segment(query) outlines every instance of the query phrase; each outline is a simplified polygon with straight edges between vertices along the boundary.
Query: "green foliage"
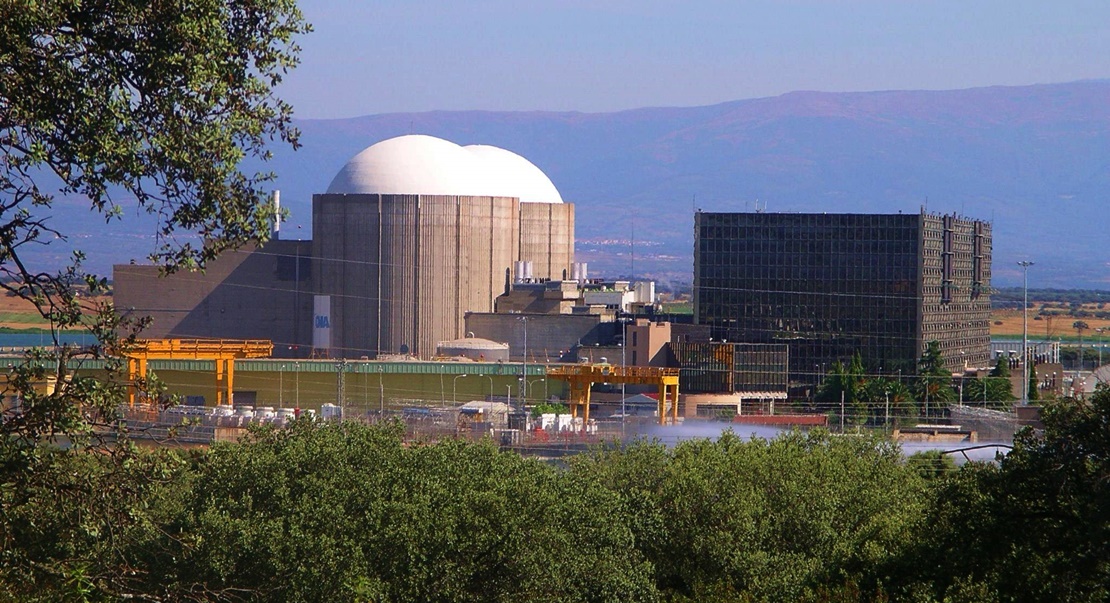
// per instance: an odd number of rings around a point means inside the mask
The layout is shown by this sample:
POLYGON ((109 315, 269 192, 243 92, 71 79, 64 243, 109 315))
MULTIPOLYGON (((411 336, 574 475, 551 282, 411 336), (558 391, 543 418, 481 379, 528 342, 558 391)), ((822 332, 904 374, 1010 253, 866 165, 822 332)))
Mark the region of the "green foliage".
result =
POLYGON ((399 429, 381 430, 350 423, 322 426, 301 422, 288 431, 260 430, 249 444, 215 447, 206 461, 182 526, 190 536, 169 576, 186 593, 187 585, 202 584, 213 590, 242 590, 258 600, 289 601, 514 601, 651 600, 650 569, 639 556, 615 495, 593 483, 517 455, 499 452, 493 445, 451 441, 429 446, 403 447, 399 429))
POLYGON ((929 415, 935 414, 937 409, 946 403, 956 401, 958 396, 957 392, 952 386, 952 372, 945 368, 938 341, 929 341, 919 363, 918 379, 915 385, 915 395, 924 402, 929 415))
POLYGON ((190 479, 187 465, 180 456, 159 452, 138 452, 124 445, 106 454, 41 449, 33 456, 13 456, 14 448, 4 448, 2 459, 5 479, 0 488, 0 600, 38 601, 119 599, 139 592, 153 595, 161 592, 160 576, 145 571, 144 558, 167 546, 166 534, 160 526, 169 525, 180 507, 190 479))
MULTIPOLYGON (((178 545, 176 522, 194 475, 180 456, 140 451, 131 446, 114 412, 125 396, 126 377, 118 360, 146 320, 121 320, 110 305, 87 301, 106 290, 106 281, 83 272, 84 253, 74 251, 70 266, 53 275, 37 268, 23 252, 29 247, 67 238, 50 223, 55 194, 84 199, 106 221, 121 218, 121 198, 158 218, 157 243, 151 258, 167 270, 199 266, 224 249, 267 236, 271 213, 263 190, 268 174, 245 175, 239 169, 244 159, 266 160, 265 145, 274 140, 297 144, 289 108, 270 91, 297 61, 293 37, 308 30, 292 0, 204 0, 183 5, 157 2, 36 2, 20 0, 0 4, 0 227, 0 290, 31 302, 50 329, 52 348, 32 351, 10 368, 0 414, 0 600, 166 600, 169 586, 162 582, 178 545), (107 358, 107 374, 97 379, 71 374, 70 363, 107 358), (58 346, 58 335, 67 329, 89 332, 101 343, 90 347, 58 346)), ((177 593, 176 599, 209 600, 226 596, 202 589, 177 593)), ((157 395, 156 382, 142 388, 157 395)))
POLYGON ((1110 479, 1110 389, 1103 387, 1087 402, 1068 400, 1046 404, 1043 409, 1044 434, 1038 435, 1028 428, 1016 436, 1013 450, 997 464, 971 464, 939 481, 926 521, 933 529, 922 533, 916 552, 906 557, 904 568, 894 573, 924 586, 938 600, 955 591, 965 593, 992 593, 994 598, 978 598, 974 600, 1027 601, 1106 601, 1110 596, 1110 479))
POLYGON ((996 377, 1009 379, 1011 375, 1009 364, 1009 359, 1003 355, 999 355, 993 368, 990 373, 990 377, 996 377))
MULTIPOLYGON (((89 301, 107 290, 107 281, 83 271, 84 253, 75 250, 69 266, 54 275, 32 265, 24 250, 67 238, 50 221, 56 194, 83 200, 106 221, 122 218, 121 199, 156 217, 156 245, 150 257, 167 271, 199 267, 223 250, 266 237, 273 214, 264 187, 272 175, 243 173, 243 161, 265 162, 271 141, 297 145, 289 107, 271 93, 298 58, 294 37, 309 30, 293 0, 202 0, 186 4, 142 1, 98 2, 16 0, 0 3, 0 249, 0 291, 30 301, 50 329, 52 347, 33 351, 9 368, 0 421, 0 600, 116 600, 135 596, 162 598, 161 575, 152 562, 164 558, 171 517, 192 473, 181 468, 181 458, 138 451, 128 443, 126 428, 115 419, 128 379, 119 360, 147 320, 120 318, 111 304, 89 301), (70 367, 86 359, 106 360, 107 369, 98 379, 73 374, 70 367), (59 334, 67 329, 89 333, 100 343, 85 347, 59 345, 59 334)), ((157 397, 157 382, 139 384, 144 393, 157 397)), ((181 597, 205 599, 212 593, 202 590, 181 597)))
POLYGON ((956 470, 956 465, 950 455, 946 454, 939 450, 929 450, 915 453, 908 457, 906 461, 907 466, 914 470, 922 477, 928 479, 935 479, 956 470))
POLYGON ((847 368, 840 362, 835 362, 815 393, 815 401, 818 405, 818 409, 829 413, 833 422, 839 424, 842 395, 844 404, 845 424, 859 428, 866 425, 876 427, 894 426, 915 421, 919 411, 918 406, 913 399, 913 394, 900 380, 884 377, 875 377, 866 375, 861 355, 857 353, 847 368))
POLYGON ((966 405, 981 406, 998 410, 1004 410, 1010 408, 1012 402, 1016 399, 1012 391, 1012 385, 1009 378, 995 377, 988 377, 980 379, 964 379, 963 394, 963 400, 966 405))
POLYGON ((577 456, 565 471, 497 449, 488 442, 404 446, 401 427, 295 422, 287 429, 256 428, 246 440, 187 455, 120 448, 114 455, 40 448, 31 460, 0 458, 10 472, 0 491, 0 600, 349 601, 994 601, 1103 601, 1110 595, 1110 431, 1110 389, 1101 388, 1088 403, 1070 400, 1045 406, 1043 436, 1027 430, 1016 437, 1014 450, 998 464, 969 463, 956 470, 950 456, 928 451, 902 461, 898 447, 885 440, 831 435, 823 430, 745 442, 729 432, 716 441, 690 440, 671 448, 649 441, 577 456))
POLYGON ((22 2, 5 2, 0 9, 0 90, 0 141, 6 160, 0 174, 0 198, 12 237, 4 237, 2 261, 9 270, 15 264, 19 284, 32 274, 20 274, 16 242, 54 233, 45 222, 54 187, 84 197, 108 221, 122 214, 115 197, 128 197, 160 218, 160 247, 153 257, 170 269, 204 262, 223 249, 264 236, 271 213, 259 185, 271 177, 265 174, 248 176, 238 170, 244 158, 268 159, 265 144, 275 139, 297 143, 289 106, 272 95, 272 90, 298 61, 293 37, 308 30, 293 0, 209 0, 191 3, 188 11, 173 3, 22 2), (200 250, 173 237, 181 229, 199 235, 204 242, 200 250))
POLYGON ((815 400, 825 408, 832 409, 832 415, 835 422, 839 422, 842 405, 845 416, 845 424, 859 426, 868 422, 869 418, 866 389, 868 382, 863 365, 861 356, 857 353, 846 368, 840 361, 834 363, 816 393, 815 400))
MULTIPOLYGON (((1039 289, 1029 288, 1028 293, 1029 299, 1041 302, 1062 302, 1071 304, 1084 303, 1098 303, 1110 301, 1110 292, 1099 290, 1069 289, 1039 289)), ((992 292, 991 299, 993 307, 1013 307, 1020 308, 1024 298, 1024 291, 1022 287, 1001 287, 992 292)))
POLYGON ((1027 386, 1027 401, 1037 401, 1040 399, 1039 384, 1035 369, 1031 369, 1029 373, 1029 380, 1027 386))
POLYGON ((560 403, 555 403, 545 402, 543 403, 536 404, 531 407, 531 414, 533 418, 537 418, 544 414, 552 413, 557 414, 569 414, 569 409, 567 405, 560 403))
POLYGON ((919 367, 918 374, 922 376, 928 376, 951 377, 951 372, 945 368, 943 357, 940 349, 940 345, 938 341, 934 340, 927 342, 926 349, 923 353, 919 361, 919 367))
POLYGON ((571 472, 596 481, 620 495, 628 510, 638 546, 655 568, 655 578, 664 595, 678 600, 818 600, 827 589, 839 590, 859 580, 874 588, 878 583, 867 570, 896 556, 921 513, 924 482, 902 464, 896 447, 878 440, 834 437, 823 431, 787 434, 771 441, 743 441, 729 433, 715 441, 687 441, 672 449, 648 443, 573 459, 571 472))
POLYGON ((0 4, 0 230, 0 290, 31 302, 52 331, 51 351, 35 351, 14 367, 7 396, 22 399, 21 408, 1 408, 0 445, 26 449, 64 437, 85 445, 92 430, 113 428, 114 407, 122 400, 120 357, 145 319, 121 319, 110 304, 93 303, 85 295, 105 292, 106 280, 83 272, 84 253, 74 251, 70 265, 55 275, 37 269, 22 252, 32 246, 66 238, 51 226, 55 194, 81 198, 107 222, 121 217, 120 198, 157 217, 157 246, 150 257, 167 271, 201 266, 222 250, 267 237, 273 212, 263 188, 271 175, 242 173, 243 160, 266 160, 266 145, 274 140, 297 145, 289 107, 271 93, 286 72, 296 64, 298 49, 292 38, 309 30, 293 0, 204 0, 187 6, 161 2, 37 2, 18 0, 0 4), (109 358, 108 377, 101 382, 71 376, 67 369, 72 361, 109 358), (66 330, 89 332, 101 343, 84 348, 58 345, 58 334, 66 330), (50 394, 37 393, 48 379, 55 385, 50 394))
POLYGON ((864 391, 864 399, 867 403, 867 411, 870 418, 869 423, 874 426, 895 427, 915 423, 920 411, 909 388, 899 380, 886 378, 876 378, 867 382, 864 391))
MULTIPOLYGON (((1080 350, 1079 346, 1075 345, 1061 347, 1060 352, 1060 361, 1064 367, 1072 369, 1092 370, 1098 367, 1100 359, 1105 362, 1108 358, 1105 352, 1100 356, 1097 344, 1093 344, 1088 339, 1088 343, 1080 350)), ((1110 343, 1106 346, 1110 349, 1110 343)))

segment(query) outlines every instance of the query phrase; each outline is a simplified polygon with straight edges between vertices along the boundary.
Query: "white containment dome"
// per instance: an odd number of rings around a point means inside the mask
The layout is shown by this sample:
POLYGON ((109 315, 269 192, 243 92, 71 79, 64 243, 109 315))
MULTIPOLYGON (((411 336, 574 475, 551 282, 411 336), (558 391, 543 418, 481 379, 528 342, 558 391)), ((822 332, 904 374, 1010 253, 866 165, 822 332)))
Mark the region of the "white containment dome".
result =
POLYGON ((516 197, 523 202, 562 203, 561 196, 551 181, 538 167, 519 155, 497 147, 482 145, 463 147, 449 141, 426 135, 407 135, 381 141, 365 149, 350 160, 334 178, 327 190, 327 194, 446 195, 516 197))
POLYGON ((463 148, 478 157, 484 164, 490 184, 499 196, 517 197, 521 202, 548 203, 563 203, 561 195, 546 174, 527 159, 515 153, 498 147, 486 145, 470 145, 463 148))
POLYGON ((365 149, 350 160, 335 177, 326 191, 331 194, 461 195, 484 195, 484 170, 476 159, 458 145, 438 138, 422 135, 407 135, 379 142, 365 149))

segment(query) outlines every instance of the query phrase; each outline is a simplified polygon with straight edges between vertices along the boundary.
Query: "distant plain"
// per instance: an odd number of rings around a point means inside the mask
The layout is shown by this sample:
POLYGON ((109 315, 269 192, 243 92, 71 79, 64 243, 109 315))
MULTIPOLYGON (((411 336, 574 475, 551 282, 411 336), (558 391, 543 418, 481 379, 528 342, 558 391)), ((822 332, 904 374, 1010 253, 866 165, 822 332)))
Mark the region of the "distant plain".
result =
MULTIPOLYGON (((1096 330, 1102 328, 1110 331, 1110 318, 1096 318, 1095 313, 1110 313, 1108 307, 1100 308, 1094 303, 1082 304, 1077 310, 1088 315, 1080 318, 1067 314, 1071 309, 1067 304, 1032 300, 1028 317, 1028 337, 1034 341, 1052 340, 1077 341, 1079 336, 1073 326, 1077 320, 1086 323, 1088 328, 1083 331, 1083 341, 1094 342, 1100 337, 1096 330)), ((0 296, 0 329, 19 332, 32 332, 49 329, 49 324, 34 309, 30 302, 11 296, 0 296)), ((1022 333, 1022 313, 1020 309, 993 309, 991 319, 991 336, 996 337, 1020 337, 1022 333)), ((664 311, 677 314, 687 314, 692 312, 692 304, 686 301, 664 303, 664 311)), ((90 304, 112 300, 110 296, 87 299, 90 304)), ((1110 341, 1110 333, 1104 338, 1110 341)))

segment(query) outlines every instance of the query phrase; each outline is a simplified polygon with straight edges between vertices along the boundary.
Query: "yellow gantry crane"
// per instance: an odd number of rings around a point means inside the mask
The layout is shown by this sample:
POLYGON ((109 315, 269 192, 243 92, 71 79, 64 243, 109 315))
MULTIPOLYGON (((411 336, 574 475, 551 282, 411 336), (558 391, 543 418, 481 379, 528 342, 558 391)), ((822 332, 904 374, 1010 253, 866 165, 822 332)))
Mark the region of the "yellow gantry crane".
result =
POLYGON ((136 384, 146 379, 148 371, 147 364, 149 360, 215 360, 217 392, 217 404, 231 403, 234 379, 234 360, 241 358, 266 358, 272 355, 273 343, 269 340, 191 339, 166 339, 164 340, 137 340, 121 353, 128 359, 129 389, 129 404, 133 406, 136 402, 137 392, 136 384))
POLYGON ((567 382, 569 387, 568 399, 572 417, 577 418, 579 407, 583 408, 583 428, 589 422, 590 387, 595 383, 657 385, 659 392, 659 402, 658 413, 660 425, 665 425, 668 418, 667 403, 670 399, 670 424, 677 424, 679 388, 679 369, 670 368, 632 366, 615 366, 607 364, 578 364, 549 367, 547 371, 547 377, 567 382))

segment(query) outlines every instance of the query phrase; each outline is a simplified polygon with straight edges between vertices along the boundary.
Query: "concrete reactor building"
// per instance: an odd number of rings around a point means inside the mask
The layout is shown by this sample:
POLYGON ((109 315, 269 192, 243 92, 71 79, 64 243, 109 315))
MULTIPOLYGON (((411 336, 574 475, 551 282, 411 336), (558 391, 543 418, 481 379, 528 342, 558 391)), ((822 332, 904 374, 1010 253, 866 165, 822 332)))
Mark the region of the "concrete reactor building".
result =
POLYGON ((325 193, 312 195, 312 241, 282 241, 278 235, 260 248, 227 254, 214 262, 204 274, 184 274, 158 279, 156 266, 117 265, 114 270, 117 308, 154 319, 145 337, 217 337, 274 339, 275 355, 304 356, 311 350, 320 355, 354 358, 398 353, 431 358, 439 342, 463 338, 465 312, 493 312, 495 298, 506 292, 513 279, 567 279, 574 257, 574 205, 563 202, 558 190, 540 169, 516 153, 492 146, 462 146, 430 136, 410 135, 384 140, 358 153, 338 172, 325 193))

